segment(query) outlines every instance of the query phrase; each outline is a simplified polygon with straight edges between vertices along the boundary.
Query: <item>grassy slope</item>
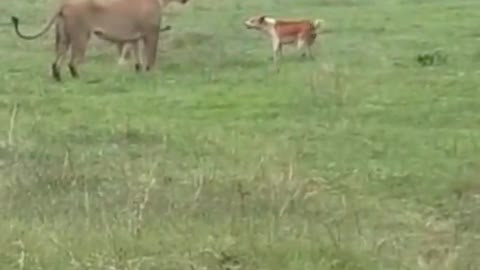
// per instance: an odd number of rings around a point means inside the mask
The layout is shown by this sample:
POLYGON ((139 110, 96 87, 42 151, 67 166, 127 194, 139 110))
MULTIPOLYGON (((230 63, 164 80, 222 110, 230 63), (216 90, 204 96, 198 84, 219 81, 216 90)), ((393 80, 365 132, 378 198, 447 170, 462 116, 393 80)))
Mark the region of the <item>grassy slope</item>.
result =
MULTIPOLYGON (((368 0, 236 1, 194 0, 188 7, 174 8, 167 20, 175 29, 164 36, 156 70, 152 74, 134 75, 132 67, 117 68, 115 47, 94 41, 78 81, 72 80, 64 68, 65 83, 53 84, 47 70, 52 58, 52 34, 36 43, 18 40, 9 27, 1 27, 1 47, 0 132, 0 215, 0 264, 2 269, 122 269, 211 269, 241 266, 246 269, 418 269, 418 259, 444 265, 442 258, 453 258, 449 269, 474 269, 480 265, 478 240, 480 223, 478 168, 478 146, 480 137, 479 82, 480 51, 477 40, 480 2, 459 0, 426 1, 400 0, 368 0), (241 23, 246 17, 262 12, 277 16, 323 17, 331 30, 315 48, 316 62, 302 62, 293 50, 287 50, 280 74, 274 75, 269 68, 270 44, 257 33, 245 30, 241 23), (413 60, 418 53, 442 47, 450 57, 447 64, 423 69, 413 60), (6 147, 11 108, 18 102, 19 107, 14 129, 14 146, 6 147), (99 84, 86 83, 99 78, 105 75, 99 84)), ((33 31, 51 10, 43 1, 0 2, 0 10, 7 15, 14 13, 25 19, 24 31, 33 31)))

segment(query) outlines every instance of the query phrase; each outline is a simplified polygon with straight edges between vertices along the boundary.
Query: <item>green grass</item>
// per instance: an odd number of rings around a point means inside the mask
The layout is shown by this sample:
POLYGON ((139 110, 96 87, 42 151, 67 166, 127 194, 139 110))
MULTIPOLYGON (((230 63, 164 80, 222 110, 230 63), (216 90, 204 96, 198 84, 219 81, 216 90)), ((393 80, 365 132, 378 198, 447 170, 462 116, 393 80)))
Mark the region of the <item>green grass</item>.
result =
POLYGON ((398 269, 478 269, 480 265, 480 154, 480 47, 479 42, 480 2, 468 0, 300 0, 233 1, 193 0, 185 7, 174 6, 166 19, 174 28, 163 35, 156 67, 152 73, 136 75, 132 66, 118 68, 116 47, 104 42, 93 40, 77 81, 63 68, 64 83, 54 83, 48 70, 53 57, 53 32, 33 43, 17 38, 8 24, 8 16, 15 14, 25 21, 21 29, 34 32, 50 15, 55 1, 30 1, 2 1, 3 24, 1 30, 0 147, 0 269, 149 269, 266 269, 346 269, 351 270, 398 269), (264 12, 273 16, 323 18, 329 30, 314 47, 316 61, 303 61, 293 49, 286 50, 278 74, 271 69, 269 40, 243 27, 243 19, 264 12), (416 62, 417 55, 439 48, 449 57, 447 62, 425 68, 416 62), (16 116, 11 115, 17 103, 16 116))

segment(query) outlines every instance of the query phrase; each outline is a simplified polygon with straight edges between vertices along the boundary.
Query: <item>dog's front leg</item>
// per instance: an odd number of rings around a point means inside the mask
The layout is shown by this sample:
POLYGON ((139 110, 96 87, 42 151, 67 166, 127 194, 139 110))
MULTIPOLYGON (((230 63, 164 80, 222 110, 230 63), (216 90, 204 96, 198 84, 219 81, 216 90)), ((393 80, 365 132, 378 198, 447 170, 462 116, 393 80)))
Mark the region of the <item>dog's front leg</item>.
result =
POLYGON ((278 65, 278 62, 280 57, 282 53, 282 46, 278 38, 274 37, 275 38, 272 38, 273 61, 275 67, 279 66, 278 65))

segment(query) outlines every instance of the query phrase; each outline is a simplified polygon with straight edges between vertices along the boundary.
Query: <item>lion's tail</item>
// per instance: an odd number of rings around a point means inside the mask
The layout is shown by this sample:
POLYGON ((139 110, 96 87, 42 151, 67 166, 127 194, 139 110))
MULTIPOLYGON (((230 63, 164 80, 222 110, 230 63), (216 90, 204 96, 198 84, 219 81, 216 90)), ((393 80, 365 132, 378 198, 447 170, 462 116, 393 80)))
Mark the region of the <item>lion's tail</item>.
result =
POLYGON ((32 35, 26 35, 21 33, 19 29, 19 21, 18 17, 12 16, 11 19, 12 22, 15 30, 15 32, 19 37, 24 39, 31 40, 35 39, 41 36, 47 32, 51 27, 59 15, 58 13, 51 17, 49 21, 40 32, 37 33, 32 35))

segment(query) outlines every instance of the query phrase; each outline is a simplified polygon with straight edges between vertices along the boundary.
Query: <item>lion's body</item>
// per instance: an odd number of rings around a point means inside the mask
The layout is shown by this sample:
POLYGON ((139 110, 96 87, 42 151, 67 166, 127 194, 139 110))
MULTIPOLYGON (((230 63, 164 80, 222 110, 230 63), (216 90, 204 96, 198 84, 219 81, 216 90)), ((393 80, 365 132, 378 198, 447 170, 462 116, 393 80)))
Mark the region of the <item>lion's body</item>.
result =
POLYGON ((11 17, 17 34, 23 39, 34 39, 42 35, 54 24, 56 33, 55 38, 56 58, 52 65, 52 72, 55 79, 60 80, 59 67, 63 61, 69 49, 71 49, 71 57, 68 65, 72 76, 78 77, 76 65, 83 59, 89 39, 92 33, 105 40, 116 43, 130 44, 135 48, 136 61, 135 66, 137 70, 141 67, 139 43, 143 41, 146 60, 145 69, 149 70, 155 63, 158 39, 161 20, 160 6, 158 0, 66 0, 61 5, 44 29, 35 35, 27 36, 20 33, 18 29, 18 18, 11 17))

